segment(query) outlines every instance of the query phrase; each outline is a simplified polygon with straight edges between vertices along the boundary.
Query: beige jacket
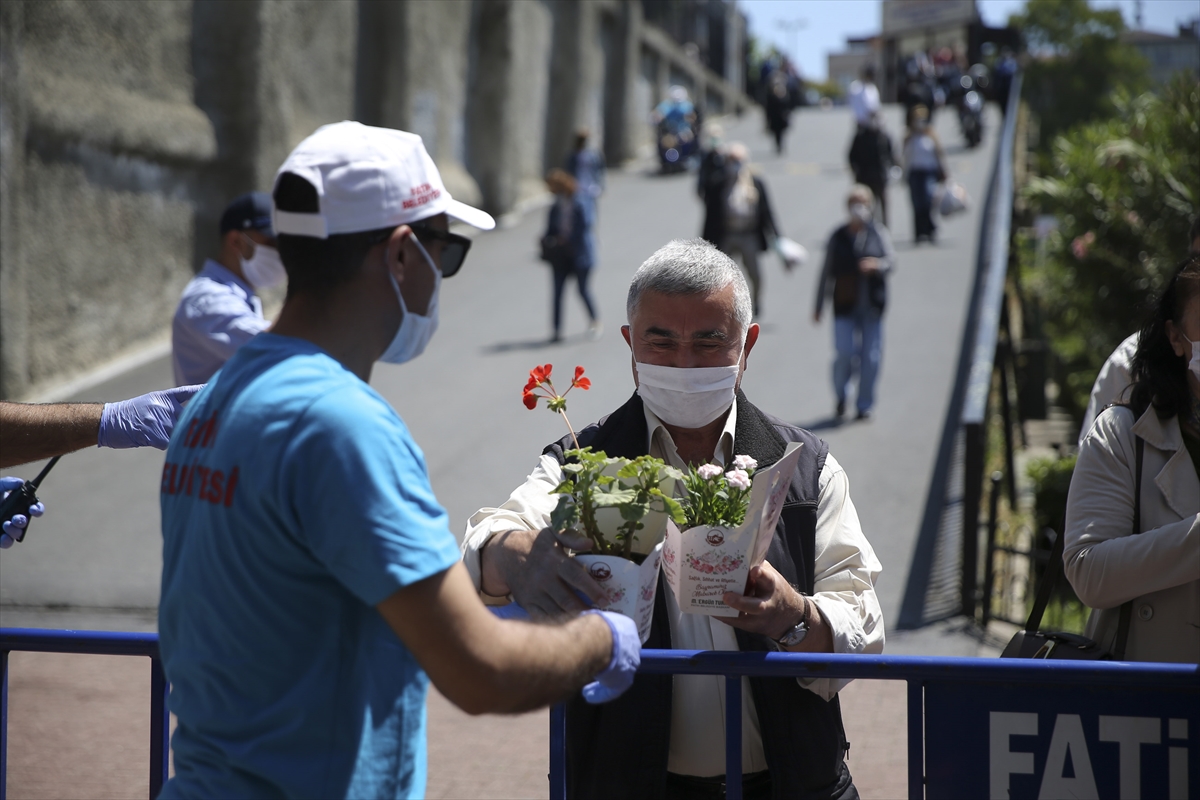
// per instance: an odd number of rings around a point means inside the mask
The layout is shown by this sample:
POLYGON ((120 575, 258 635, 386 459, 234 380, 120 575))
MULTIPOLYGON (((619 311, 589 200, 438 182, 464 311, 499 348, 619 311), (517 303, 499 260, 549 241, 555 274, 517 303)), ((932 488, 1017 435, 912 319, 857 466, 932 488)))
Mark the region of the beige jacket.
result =
POLYGON ((1177 419, 1160 420, 1152 407, 1137 420, 1129 408, 1113 407, 1101 413, 1081 446, 1068 496, 1064 550, 1065 573, 1079 598, 1093 610, 1085 633, 1108 646, 1115 636, 1120 605, 1133 599, 1134 603, 1126 652, 1126 660, 1200 663, 1200 479, 1185 447, 1177 419), (1141 534, 1132 535, 1135 470, 1135 435, 1145 439, 1141 488, 1141 534))

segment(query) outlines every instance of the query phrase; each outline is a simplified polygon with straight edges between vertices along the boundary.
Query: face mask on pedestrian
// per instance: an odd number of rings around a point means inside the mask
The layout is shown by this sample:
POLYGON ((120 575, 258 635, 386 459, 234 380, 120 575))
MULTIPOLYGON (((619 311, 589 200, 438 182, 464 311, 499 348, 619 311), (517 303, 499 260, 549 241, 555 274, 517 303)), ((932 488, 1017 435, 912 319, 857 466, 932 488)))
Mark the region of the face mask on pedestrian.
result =
POLYGON ((422 353, 438 327, 438 298, 442 277, 440 270, 435 266, 427 251, 414 234, 411 240, 422 256, 429 269, 433 271, 435 284, 425 317, 409 311, 400 290, 399 285, 389 270, 388 275, 399 302, 403 315, 400 326, 388 347, 378 360, 385 363, 401 364, 416 358, 422 353))
POLYGON ((1192 349, 1191 357, 1189 362, 1188 367, 1197 380, 1200 380, 1200 341, 1193 342, 1185 336, 1181 337, 1190 344, 1192 349))
POLYGON ((854 203, 850 205, 849 210, 851 217, 864 224, 869 223, 873 215, 870 207, 863 203, 854 203))
POLYGON ((740 369, 739 365, 697 368, 675 368, 635 362, 638 379, 638 393, 646 406, 663 422, 680 428, 695 429, 709 424, 730 408, 733 403, 740 369))
POLYGON ((287 280, 287 274, 276 248, 254 241, 247 236, 246 238, 254 247, 254 252, 249 260, 241 257, 240 261, 243 274, 248 282, 256 289, 266 289, 281 285, 287 280))

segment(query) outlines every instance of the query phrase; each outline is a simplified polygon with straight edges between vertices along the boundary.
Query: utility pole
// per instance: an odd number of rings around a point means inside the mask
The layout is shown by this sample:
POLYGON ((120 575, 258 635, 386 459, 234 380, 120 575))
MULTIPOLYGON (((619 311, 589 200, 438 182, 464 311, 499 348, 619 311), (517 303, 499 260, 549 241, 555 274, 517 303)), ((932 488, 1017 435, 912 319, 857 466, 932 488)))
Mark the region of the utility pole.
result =
POLYGON ((790 33, 790 45, 789 52, 794 67, 799 60, 798 43, 798 35, 799 31, 807 27, 807 20, 803 18, 795 18, 791 19, 783 19, 777 20, 776 26, 786 33, 790 33))

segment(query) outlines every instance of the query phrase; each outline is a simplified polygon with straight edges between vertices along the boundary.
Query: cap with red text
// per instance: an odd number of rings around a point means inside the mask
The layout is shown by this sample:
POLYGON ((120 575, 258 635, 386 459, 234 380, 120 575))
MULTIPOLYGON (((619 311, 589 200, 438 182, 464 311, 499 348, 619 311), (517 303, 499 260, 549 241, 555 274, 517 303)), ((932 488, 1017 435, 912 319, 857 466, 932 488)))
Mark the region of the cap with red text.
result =
POLYGON ((352 120, 322 126, 294 149, 276 174, 273 209, 274 232, 323 239, 333 235, 367 231, 413 223, 443 213, 451 218, 483 230, 493 230, 496 221, 485 212, 453 199, 445 188, 437 168, 418 135, 393 129, 368 126, 352 120), (281 186, 287 186, 287 210, 280 209, 281 186))

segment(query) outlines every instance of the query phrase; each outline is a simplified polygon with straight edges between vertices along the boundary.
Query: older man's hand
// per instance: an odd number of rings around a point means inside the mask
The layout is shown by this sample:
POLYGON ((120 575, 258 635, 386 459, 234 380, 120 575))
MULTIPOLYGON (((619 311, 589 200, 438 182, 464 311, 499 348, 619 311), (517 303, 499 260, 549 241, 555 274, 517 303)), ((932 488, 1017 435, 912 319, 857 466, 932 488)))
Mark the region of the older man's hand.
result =
POLYGON ((547 527, 539 532, 514 530, 498 533, 488 541, 481 553, 484 592, 490 595, 512 595, 514 601, 527 611, 534 620, 574 615, 588 607, 606 605, 606 593, 578 562, 568 556, 565 550, 585 551, 590 549, 592 543, 585 537, 559 534, 547 527))
POLYGON ((721 621, 734 627, 777 639, 807 617, 810 631, 802 643, 790 649, 797 652, 833 652, 832 632, 814 602, 797 592, 769 562, 765 561, 761 564, 751 567, 749 575, 749 594, 740 596, 734 592, 726 592, 723 598, 726 604, 740 612, 737 618, 716 617, 721 621))

